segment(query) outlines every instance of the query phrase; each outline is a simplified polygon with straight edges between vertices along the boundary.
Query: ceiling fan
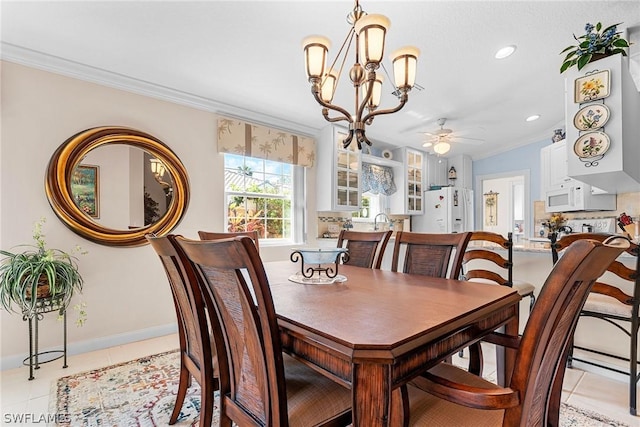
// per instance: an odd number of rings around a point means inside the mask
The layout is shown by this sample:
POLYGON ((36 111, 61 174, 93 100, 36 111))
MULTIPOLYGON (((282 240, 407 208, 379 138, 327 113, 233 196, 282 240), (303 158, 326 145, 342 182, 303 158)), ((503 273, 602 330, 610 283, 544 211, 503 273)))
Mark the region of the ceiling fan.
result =
POLYGON ((453 130, 448 128, 444 128, 447 118, 439 118, 436 123, 441 127, 433 132, 418 132, 426 136, 432 137, 423 144, 424 147, 429 147, 433 146, 435 151, 438 152, 437 148, 439 145, 442 154, 446 153, 449 149, 451 142, 456 142, 478 145, 484 143, 483 139, 472 138, 455 135, 453 130))

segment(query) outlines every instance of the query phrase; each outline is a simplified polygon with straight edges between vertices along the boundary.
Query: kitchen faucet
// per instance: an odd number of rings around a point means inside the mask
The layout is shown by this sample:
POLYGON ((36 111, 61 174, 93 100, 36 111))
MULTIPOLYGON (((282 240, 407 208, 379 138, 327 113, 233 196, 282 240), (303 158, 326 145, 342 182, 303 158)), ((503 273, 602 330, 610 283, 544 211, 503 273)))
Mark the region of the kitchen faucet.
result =
POLYGON ((385 222, 389 223, 390 221, 390 219, 387 214, 381 212, 376 215, 374 219, 374 231, 377 231, 378 229, 377 217, 382 216, 387 220, 385 222))

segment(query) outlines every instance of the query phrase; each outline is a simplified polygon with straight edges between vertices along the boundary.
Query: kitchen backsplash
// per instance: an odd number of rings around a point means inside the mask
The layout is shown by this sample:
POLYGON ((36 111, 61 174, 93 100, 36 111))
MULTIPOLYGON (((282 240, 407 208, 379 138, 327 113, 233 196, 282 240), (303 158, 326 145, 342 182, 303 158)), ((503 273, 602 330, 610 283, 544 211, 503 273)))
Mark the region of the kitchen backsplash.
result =
MULTIPOLYGON (((346 226, 355 231, 372 231, 374 224, 373 219, 352 218, 350 212, 318 212, 317 220, 318 238, 337 238, 339 233, 346 226)), ((380 230, 386 230, 391 229, 395 231, 409 230, 409 216, 405 215, 389 215, 390 222, 380 222, 380 230)))
MULTIPOLYGON (((635 192, 631 193, 623 193, 617 194, 615 211, 585 211, 562 213, 569 221, 582 219, 589 220, 607 218, 616 218, 625 213, 633 218, 635 222, 640 221, 640 192, 635 192)), ((550 218, 550 214, 545 212, 544 201, 534 201, 534 225, 536 233, 542 227, 542 223, 550 218)), ((621 233, 616 223, 614 232, 621 233)), ((580 230, 573 230, 579 232, 580 230)))

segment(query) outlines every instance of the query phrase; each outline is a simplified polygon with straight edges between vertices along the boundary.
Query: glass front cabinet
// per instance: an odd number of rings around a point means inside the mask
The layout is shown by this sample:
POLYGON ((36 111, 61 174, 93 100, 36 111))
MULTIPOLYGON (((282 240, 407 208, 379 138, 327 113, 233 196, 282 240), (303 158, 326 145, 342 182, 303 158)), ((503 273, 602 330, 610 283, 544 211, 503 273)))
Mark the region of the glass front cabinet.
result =
POLYGON ((422 214, 424 210, 423 202, 424 198, 424 187, 425 153, 420 151, 408 148, 400 148, 394 151, 394 160, 397 158, 403 165, 401 174, 396 174, 396 185, 398 190, 395 194, 391 196, 391 214, 410 215, 422 214))
POLYGON ((347 135, 347 131, 338 127, 330 126, 323 129, 317 144, 318 160, 316 177, 317 211, 357 211, 360 206, 361 189, 359 176, 360 162, 360 154, 356 144, 352 143, 347 149, 343 149, 343 141, 347 135))

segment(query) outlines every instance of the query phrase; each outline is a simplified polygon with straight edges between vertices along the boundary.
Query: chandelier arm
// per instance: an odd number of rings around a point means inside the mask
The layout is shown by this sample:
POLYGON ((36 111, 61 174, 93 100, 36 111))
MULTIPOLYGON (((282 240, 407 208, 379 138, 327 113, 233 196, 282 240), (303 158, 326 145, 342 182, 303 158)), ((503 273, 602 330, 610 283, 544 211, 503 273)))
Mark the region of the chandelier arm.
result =
POLYGON ((373 144, 368 140, 368 139, 365 134, 365 130, 363 129, 358 129, 354 132, 356 132, 356 136, 358 145, 358 147, 361 151, 362 147, 362 144, 365 143, 370 146, 373 144))
MULTIPOLYGON (((376 74, 375 76, 375 71, 370 71, 367 78, 366 83, 367 87, 366 93, 363 98, 359 106, 357 106, 356 115, 356 121, 361 121, 366 122, 366 120, 361 120, 366 107, 368 103, 371 98, 373 90, 373 85, 375 80, 376 74)), ((356 100, 357 98, 357 92, 360 87, 359 85, 356 89, 356 100)))
POLYGON ((401 95, 399 104, 394 108, 383 110, 379 110, 373 111, 366 115, 362 120, 363 122, 367 122, 375 117, 375 116, 394 113, 402 109, 408 100, 408 96, 406 92, 401 95))
MULTIPOLYGON (((344 115, 344 119, 350 123, 354 122, 350 114, 344 108, 326 102, 321 98, 320 93, 319 85, 315 84, 312 87, 312 93, 316 101, 322 106, 327 109, 330 109, 338 112, 344 115)), ((324 116, 324 110, 323 113, 324 116)))
POLYGON ((349 130, 348 136, 343 140, 343 148, 348 148, 348 147, 352 141, 354 136, 354 132, 353 130, 349 130))
POLYGON ((329 112, 327 108, 323 108, 322 113, 326 121, 331 122, 348 121, 348 119, 347 118, 342 116, 340 117, 332 117, 334 118, 329 117, 329 112))

